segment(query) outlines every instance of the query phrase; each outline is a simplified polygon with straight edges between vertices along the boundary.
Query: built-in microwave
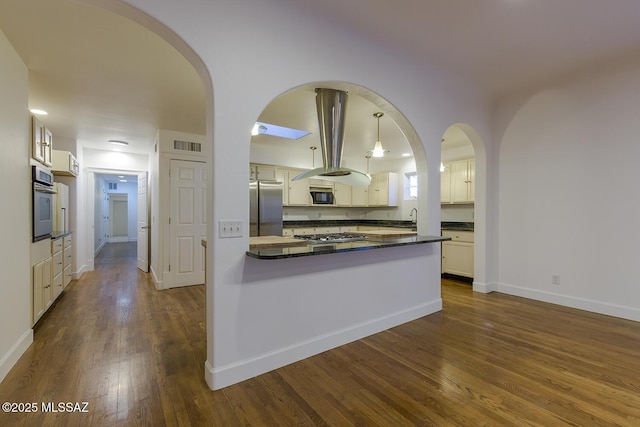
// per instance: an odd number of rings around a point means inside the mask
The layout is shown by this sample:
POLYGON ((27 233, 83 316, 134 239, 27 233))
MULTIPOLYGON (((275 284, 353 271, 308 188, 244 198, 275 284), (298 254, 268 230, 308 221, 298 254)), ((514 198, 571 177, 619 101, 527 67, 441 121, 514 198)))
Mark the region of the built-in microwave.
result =
POLYGON ((313 205, 334 205, 334 196, 333 192, 329 189, 311 189, 310 193, 313 205))
POLYGON ((33 240, 34 242, 51 237, 53 229, 53 195, 56 193, 53 187, 53 175, 47 170, 38 166, 32 166, 33 189, 32 208, 33 240))

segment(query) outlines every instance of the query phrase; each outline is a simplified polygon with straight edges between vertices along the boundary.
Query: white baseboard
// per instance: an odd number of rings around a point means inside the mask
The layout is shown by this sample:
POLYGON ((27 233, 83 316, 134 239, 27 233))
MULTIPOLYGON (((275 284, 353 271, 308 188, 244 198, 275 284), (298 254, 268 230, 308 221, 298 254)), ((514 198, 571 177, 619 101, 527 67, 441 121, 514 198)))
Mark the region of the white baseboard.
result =
POLYGON ((0 360, 0 382, 4 379, 13 366, 17 363, 18 360, 24 353, 33 341, 33 330, 30 329, 25 332, 4 356, 0 360))
POLYGON ((113 236, 108 238, 109 243, 115 243, 128 242, 129 240, 128 236, 113 236))
POLYGON ((81 278, 85 271, 88 271, 86 265, 84 265, 80 267, 77 272, 72 273, 71 277, 72 277, 73 280, 77 280, 81 278))
POLYGON ((240 361, 216 368, 211 365, 208 359, 205 364, 205 378, 208 385, 212 390, 220 389, 309 357, 399 325, 425 316, 441 310, 442 306, 442 300, 438 299, 431 302, 399 312, 388 315, 317 337, 249 359, 240 361))
POLYGON ((502 283, 497 283, 497 291, 503 293, 555 304, 587 311, 605 315, 617 317, 634 321, 640 321, 640 309, 608 303, 577 297, 528 288, 502 283))
POLYGON ((497 290, 497 284, 493 283, 488 284, 486 283, 478 282, 474 281, 473 284, 473 291, 481 293, 489 293, 493 292, 497 290))
POLYGON ((155 271, 151 265, 150 267, 150 271, 155 288, 159 290, 164 288, 163 287, 164 285, 162 280, 159 280, 159 279, 155 271))

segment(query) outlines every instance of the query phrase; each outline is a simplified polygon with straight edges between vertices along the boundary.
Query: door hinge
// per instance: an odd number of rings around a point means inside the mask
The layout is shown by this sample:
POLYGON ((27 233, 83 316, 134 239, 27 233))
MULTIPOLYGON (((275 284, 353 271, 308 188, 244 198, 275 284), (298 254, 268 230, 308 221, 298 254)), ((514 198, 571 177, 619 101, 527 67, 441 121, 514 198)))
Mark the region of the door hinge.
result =
POLYGON ((169 217, 169 224, 171 224, 171 217, 169 217))
POLYGON ((170 273, 171 270, 171 265, 169 263, 168 269, 170 273))

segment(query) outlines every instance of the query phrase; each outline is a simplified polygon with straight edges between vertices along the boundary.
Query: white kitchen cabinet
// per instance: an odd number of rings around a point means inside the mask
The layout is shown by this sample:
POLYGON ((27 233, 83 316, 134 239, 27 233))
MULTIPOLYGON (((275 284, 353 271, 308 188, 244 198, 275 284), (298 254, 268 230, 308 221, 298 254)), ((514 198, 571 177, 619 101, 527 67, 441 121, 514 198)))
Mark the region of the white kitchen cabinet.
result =
POLYGON ((368 206, 368 195, 369 187, 365 187, 351 186, 351 206, 356 207, 364 207, 368 206))
POLYGON ((373 174, 368 190, 368 206, 397 206, 398 202, 397 192, 398 194, 398 182, 397 173, 389 172, 385 173, 373 174))
POLYGON ((65 176, 72 176, 76 177, 79 173, 79 164, 75 157, 72 153, 68 151, 58 150, 52 150, 52 172, 54 175, 65 176))
POLYGON ((460 231, 442 230, 443 237, 449 237, 453 240, 442 242, 442 272, 470 278, 474 278, 474 234, 470 231, 460 231))
POLYGON ((32 301, 32 324, 35 324, 50 306, 53 300, 52 285, 52 257, 49 257, 44 260, 37 263, 33 266, 33 279, 32 284, 33 288, 32 301))
POLYGON ((475 163, 473 159, 458 161, 450 163, 451 171, 451 197, 451 203, 473 203, 475 198, 475 163))
POLYGON ((315 227, 315 234, 322 234, 337 233, 341 233, 340 226, 333 226, 331 227, 315 227))
POLYGON ((285 237, 293 237, 294 233, 294 229, 292 228, 283 228, 282 236, 285 237))
POLYGON ((443 163, 444 169, 441 173, 441 203, 451 203, 451 163, 443 163))
POLYGON ((335 182, 334 184, 334 188, 335 206, 352 206, 352 186, 343 183, 335 182))
POLYGON ((309 185, 309 179, 303 179, 296 181, 291 180, 303 172, 299 170, 287 170, 288 178, 285 183, 287 195, 288 206, 309 206, 310 202, 309 185))
POLYGON ((32 116, 32 157, 46 166, 52 166, 52 134, 40 120, 36 116, 32 116))
POLYGON ((301 227, 299 228, 294 228, 293 230, 293 234, 296 235, 308 235, 315 234, 315 228, 313 227, 301 227))
POLYGON ((267 180, 271 181, 276 180, 276 167, 274 166, 261 165, 251 164, 250 167, 250 180, 267 180))
POLYGON ((55 300, 62 292, 64 286, 63 283, 63 270, 64 266, 63 253, 63 239, 57 239, 51 241, 52 249, 52 279, 53 299, 55 300))
POLYGON ((70 283, 71 279, 72 250, 72 236, 68 235, 63 238, 63 277, 62 275, 63 282, 63 289, 70 283))

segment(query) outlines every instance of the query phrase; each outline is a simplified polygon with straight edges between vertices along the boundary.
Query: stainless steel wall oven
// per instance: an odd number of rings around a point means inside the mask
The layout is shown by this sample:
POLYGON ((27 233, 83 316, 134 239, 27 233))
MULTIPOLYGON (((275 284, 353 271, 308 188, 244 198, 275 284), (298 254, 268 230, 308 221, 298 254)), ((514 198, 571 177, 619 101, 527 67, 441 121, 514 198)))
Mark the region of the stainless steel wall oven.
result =
POLYGON ((53 196, 56 192, 53 188, 53 175, 47 169, 37 166, 32 166, 33 193, 32 206, 33 240, 34 242, 48 238, 50 238, 53 230, 53 196))

